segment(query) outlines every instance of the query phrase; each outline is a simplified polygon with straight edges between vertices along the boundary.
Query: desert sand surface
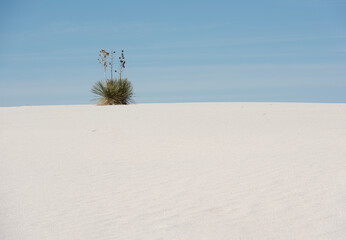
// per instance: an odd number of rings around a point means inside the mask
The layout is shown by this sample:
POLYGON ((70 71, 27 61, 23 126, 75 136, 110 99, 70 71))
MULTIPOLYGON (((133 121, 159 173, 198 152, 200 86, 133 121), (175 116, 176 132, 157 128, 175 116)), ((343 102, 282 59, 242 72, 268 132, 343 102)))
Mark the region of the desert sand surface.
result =
POLYGON ((87 105, 65 106, 31 106, 0 108, 0 240, 110 240, 130 239, 147 240, 171 239, 196 240, 250 240, 285 239, 318 240, 323 239, 346 240, 346 104, 274 103, 175 103, 171 104, 140 104, 124 106, 99 106, 87 105))

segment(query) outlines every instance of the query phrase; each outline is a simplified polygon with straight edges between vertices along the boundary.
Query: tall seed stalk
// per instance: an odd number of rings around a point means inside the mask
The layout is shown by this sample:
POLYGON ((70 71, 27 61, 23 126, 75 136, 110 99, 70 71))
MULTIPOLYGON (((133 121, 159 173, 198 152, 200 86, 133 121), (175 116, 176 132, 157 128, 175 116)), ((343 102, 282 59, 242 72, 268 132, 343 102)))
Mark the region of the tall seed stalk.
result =
POLYGON ((106 83, 107 81, 107 56, 109 56, 109 53, 107 52, 103 49, 102 49, 98 52, 100 52, 99 55, 100 58, 98 58, 98 62, 103 64, 104 68, 105 78, 106 83))
POLYGON ((126 63, 124 55, 124 50, 121 51, 121 56, 119 58, 119 79, 121 80, 122 73, 125 67, 125 63, 126 63))
POLYGON ((109 63, 111 68, 111 80, 113 80, 113 63, 114 55, 116 52, 112 50, 111 53, 111 59, 109 63))

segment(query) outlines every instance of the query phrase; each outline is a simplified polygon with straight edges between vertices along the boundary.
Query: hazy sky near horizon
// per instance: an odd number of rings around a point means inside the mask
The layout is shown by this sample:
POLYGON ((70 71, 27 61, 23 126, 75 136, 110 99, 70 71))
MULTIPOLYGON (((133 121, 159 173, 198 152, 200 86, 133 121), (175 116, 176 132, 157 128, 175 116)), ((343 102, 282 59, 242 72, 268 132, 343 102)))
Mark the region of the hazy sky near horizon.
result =
POLYGON ((97 62, 98 52, 101 48, 118 51, 124 48, 127 61, 125 74, 134 84, 136 102, 193 102, 216 101, 282 101, 305 102, 346 102, 346 0, 249 0, 239 1, 215 0, 211 1, 195 0, 162 1, 158 0, 108 1, 52 1, 34 0, 30 1, 4 0, 0 2, 0 106, 67 104, 91 104, 94 97, 90 91, 93 84, 104 77, 102 66, 97 62))

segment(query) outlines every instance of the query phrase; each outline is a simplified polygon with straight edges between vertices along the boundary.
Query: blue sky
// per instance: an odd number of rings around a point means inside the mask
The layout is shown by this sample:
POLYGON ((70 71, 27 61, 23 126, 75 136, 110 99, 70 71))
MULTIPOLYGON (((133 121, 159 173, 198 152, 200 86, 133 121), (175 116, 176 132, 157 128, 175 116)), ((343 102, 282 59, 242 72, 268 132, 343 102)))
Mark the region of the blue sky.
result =
POLYGON ((34 1, 1 0, 0 5, 0 106, 67 104, 91 104, 94 97, 90 91, 94 82, 103 78, 103 67, 97 62, 98 52, 101 48, 119 50, 124 49, 127 60, 126 76, 134 83, 136 103, 153 102, 257 101, 324 102, 346 102, 346 2, 342 0, 262 0, 226 1, 220 0, 206 1, 182 0, 168 1, 157 0, 107 1, 34 1))

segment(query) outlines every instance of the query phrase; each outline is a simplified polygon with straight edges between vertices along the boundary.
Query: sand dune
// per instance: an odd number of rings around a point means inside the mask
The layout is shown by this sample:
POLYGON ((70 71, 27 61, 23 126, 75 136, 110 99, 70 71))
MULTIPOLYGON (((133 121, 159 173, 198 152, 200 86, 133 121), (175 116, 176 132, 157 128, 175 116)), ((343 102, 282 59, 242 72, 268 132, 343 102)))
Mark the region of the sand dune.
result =
POLYGON ((185 103, 181 104, 141 104, 125 106, 39 106, 0 108, 0 239, 5 240, 65 240, 174 239, 195 240, 302 239, 325 239, 346 240, 346 104, 260 103, 185 103))

